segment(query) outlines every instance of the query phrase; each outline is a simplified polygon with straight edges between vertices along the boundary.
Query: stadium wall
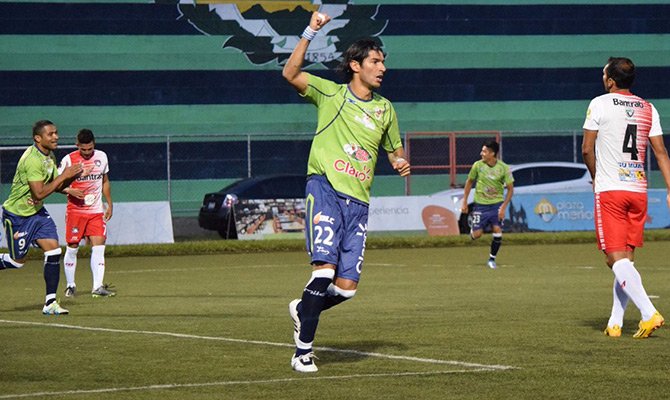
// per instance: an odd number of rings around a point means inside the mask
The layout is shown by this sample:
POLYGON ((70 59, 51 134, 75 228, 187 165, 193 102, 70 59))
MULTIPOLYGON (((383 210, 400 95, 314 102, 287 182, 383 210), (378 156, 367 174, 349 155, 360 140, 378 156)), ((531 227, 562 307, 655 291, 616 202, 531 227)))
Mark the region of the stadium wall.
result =
MULTIPOLYGON (((309 1, 229 2, 240 12, 236 20, 213 5, 160 0, 155 3, 133 1, 83 2, 76 1, 34 2, 0 0, 0 137, 28 135, 31 122, 44 117, 56 121, 65 139, 85 125, 101 135, 129 135, 174 134, 306 133, 314 130, 314 112, 281 78, 281 66, 288 55, 290 39, 299 36, 311 10, 318 8, 309 1), (253 22, 262 24, 255 32, 247 26, 253 22)), ((340 24, 327 34, 328 46, 314 51, 310 70, 335 80, 333 58, 351 41, 363 35, 378 36, 388 53, 388 72, 381 93, 395 102, 403 131, 454 130, 552 131, 580 129, 589 99, 601 93, 600 68, 611 54, 631 57, 638 64, 640 77, 634 91, 655 102, 662 115, 670 115, 670 41, 670 4, 666 1, 586 1, 578 0, 530 1, 442 1, 362 0, 344 4, 322 3, 339 16, 330 25, 340 24)))

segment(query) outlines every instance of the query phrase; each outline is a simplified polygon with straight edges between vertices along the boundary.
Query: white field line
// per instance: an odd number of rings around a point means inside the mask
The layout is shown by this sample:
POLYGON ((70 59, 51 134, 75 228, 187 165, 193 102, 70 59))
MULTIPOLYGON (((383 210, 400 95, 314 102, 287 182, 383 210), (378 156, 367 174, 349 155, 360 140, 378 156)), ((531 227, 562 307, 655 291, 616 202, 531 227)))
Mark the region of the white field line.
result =
POLYGON ((258 380, 238 381, 226 381, 199 383, 167 384, 162 384, 131 387, 107 388, 84 390, 77 390, 46 392, 39 392, 19 394, 0 395, 0 399, 13 399, 48 396, 56 396, 86 394, 90 394, 111 393, 129 391, 140 391, 161 390, 185 388, 196 388, 222 386, 243 385, 252 385, 282 383, 305 381, 345 380, 349 379, 370 378, 398 377, 417 376, 472 373, 481 372, 490 372, 494 370, 490 368, 481 368, 479 369, 471 369, 444 371, 412 372, 374 374, 343 375, 337 376, 321 376, 294 378, 285 378, 258 380))
MULTIPOLYGON (((205 336, 168 332, 118 329, 95 327, 89 327, 51 323, 4 320, 0 319, 0 323, 11 324, 39 326, 68 329, 103 332, 164 336, 180 338, 219 341, 226 342, 279 347, 288 347, 293 348, 294 344, 232 338, 205 336)), ((389 359, 443 365, 448 365, 459 366, 469 368, 482 368, 492 370, 500 370, 517 369, 517 367, 502 365, 492 365, 473 363, 451 360, 445 360, 394 355, 372 352, 367 352, 349 349, 341 349, 326 347, 315 347, 314 349, 318 351, 324 351, 363 356, 389 359)))
MULTIPOLYGON (((112 270, 106 271, 106 274, 129 274, 142 273, 165 272, 203 271, 219 268, 218 266, 213 266, 211 267, 200 267, 178 268, 167 268, 145 269, 121 270, 116 271, 112 270)), ((229 265, 225 266, 225 269, 238 269, 242 268, 246 269, 263 268, 273 268, 286 267, 286 264, 259 264, 257 265, 229 265)), ((387 267, 407 267, 407 265, 403 264, 375 263, 367 263, 364 265, 387 267)), ((309 267, 309 263, 297 265, 290 265, 291 268, 296 267, 304 266, 307 271, 309 267)))

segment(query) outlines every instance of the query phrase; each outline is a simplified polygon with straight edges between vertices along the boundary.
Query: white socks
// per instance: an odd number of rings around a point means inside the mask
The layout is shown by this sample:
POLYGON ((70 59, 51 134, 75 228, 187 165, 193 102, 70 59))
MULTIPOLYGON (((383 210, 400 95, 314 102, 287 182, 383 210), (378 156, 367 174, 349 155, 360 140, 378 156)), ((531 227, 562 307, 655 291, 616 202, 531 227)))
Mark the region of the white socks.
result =
POLYGON ((614 263, 612 270, 618 283, 622 290, 633 302, 641 312, 641 319, 645 321, 651 318, 656 311, 655 307, 651 302, 642 284, 641 276, 629 259, 625 258, 614 263))
POLYGON ((621 287, 615 276, 613 283, 613 304, 610 318, 608 322, 608 327, 613 327, 617 325, 622 328, 623 322, 624 314, 629 298, 628 296, 621 287))
POLYGON ((66 287, 76 287, 75 280, 75 275, 77 263, 77 259, 78 247, 74 248, 67 246, 63 262, 64 264, 64 269, 66 280, 66 287))
MULTIPOLYGON (((92 291, 103 285, 104 274, 105 270, 105 260, 104 255, 105 249, 105 245, 99 245, 91 247, 91 268, 93 280, 92 291)), ((68 246, 66 249, 64 260, 64 269, 68 287, 76 287, 75 280, 75 275, 77 263, 77 258, 78 248, 72 248, 68 246)))
POLYGON ((91 247, 91 268, 93 279, 93 285, 92 290, 96 289, 103 285, 104 274, 105 270, 105 259, 104 257, 105 245, 99 245, 91 247))

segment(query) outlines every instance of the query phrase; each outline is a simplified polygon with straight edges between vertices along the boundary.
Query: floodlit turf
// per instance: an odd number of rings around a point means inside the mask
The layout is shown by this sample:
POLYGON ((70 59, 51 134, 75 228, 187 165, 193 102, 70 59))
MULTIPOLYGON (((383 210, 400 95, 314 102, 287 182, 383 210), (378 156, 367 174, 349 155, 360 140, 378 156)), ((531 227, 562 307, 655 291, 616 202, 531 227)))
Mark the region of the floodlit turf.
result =
MULTIPOLYGON (((106 280, 117 286, 118 297, 91 299, 88 259, 79 260, 77 298, 67 299, 60 295, 62 305, 72 312, 67 316, 42 316, 40 311, 44 287, 40 262, 32 259, 21 271, 0 271, 0 399, 30 398, 75 399, 505 399, 665 398, 670 367, 670 327, 660 329, 648 340, 632 339, 640 315, 632 304, 628 308, 623 337, 614 340, 602 334, 611 306, 612 276, 593 244, 502 246, 498 271, 485 268, 488 247, 368 250, 363 277, 356 298, 324 313, 317 336, 318 374, 297 374, 290 369, 292 327, 287 311, 288 301, 299 296, 310 272, 303 252, 165 257, 108 257, 106 280)), ((670 260, 666 257, 668 242, 652 242, 639 250, 636 265, 656 306, 670 318, 670 260)))

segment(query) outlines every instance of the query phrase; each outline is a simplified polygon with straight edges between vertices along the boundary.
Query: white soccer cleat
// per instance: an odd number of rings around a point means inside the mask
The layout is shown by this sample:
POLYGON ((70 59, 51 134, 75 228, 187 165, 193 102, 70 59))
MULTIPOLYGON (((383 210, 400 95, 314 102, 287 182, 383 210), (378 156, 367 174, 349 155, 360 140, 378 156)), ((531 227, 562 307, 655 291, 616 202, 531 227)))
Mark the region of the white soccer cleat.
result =
POLYGON ((487 266, 491 269, 496 269, 497 267, 497 265, 494 259, 489 259, 487 263, 487 266))
POLYGON ((289 304, 289 313, 291 318, 293 322, 294 330, 294 341, 296 345, 298 345, 301 326, 301 321, 300 321, 297 308, 301 301, 300 299, 293 299, 289 304))
POLYGON ((308 373, 317 372, 318 370, 317 366, 315 365, 314 360, 316 357, 312 351, 310 353, 299 356, 294 355, 292 358, 291 363, 293 370, 303 373, 308 373))
POLYGON ((116 295, 116 292, 110 290, 112 286, 108 285, 102 285, 96 289, 91 292, 93 298, 94 297, 112 297, 116 295))
POLYGON ((44 305, 42 312, 45 315, 60 315, 69 314, 68 310, 63 308, 59 305, 57 301, 54 301, 48 305, 44 305))

